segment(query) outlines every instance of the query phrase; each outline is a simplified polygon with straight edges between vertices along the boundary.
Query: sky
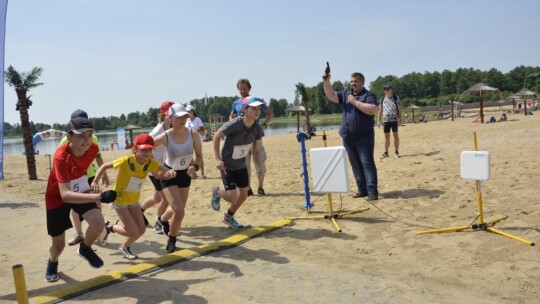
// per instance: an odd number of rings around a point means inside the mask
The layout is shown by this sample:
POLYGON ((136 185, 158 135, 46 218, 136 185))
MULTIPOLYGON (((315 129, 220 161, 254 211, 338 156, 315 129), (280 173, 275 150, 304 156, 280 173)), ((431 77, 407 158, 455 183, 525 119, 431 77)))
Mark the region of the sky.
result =
MULTIPOLYGON (((79 108, 87 111, 91 117, 116 116, 138 111, 145 112, 167 100, 183 103, 206 96, 237 96, 236 83, 239 78, 248 78, 252 85, 251 95, 267 99, 273 98, 294 101, 296 84, 301 82, 310 87, 319 83, 328 60, 332 70, 332 80, 347 81, 353 72, 362 72, 366 78, 366 86, 379 76, 394 75, 399 77, 412 72, 454 71, 459 67, 486 70, 493 68, 505 73, 520 65, 540 67, 540 0, 456 0, 450 1, 412 0, 408 1, 312 0, 228 0, 185 1, 175 0, 9 0, 6 25, 5 68, 11 65, 20 72, 26 72, 37 66, 45 69, 40 80, 44 85, 31 90, 33 105, 29 110, 30 120, 36 123, 67 123, 72 111, 79 108)), ((4 120, 11 124, 20 123, 19 112, 15 111, 16 96, 14 89, 4 85, 4 120)))

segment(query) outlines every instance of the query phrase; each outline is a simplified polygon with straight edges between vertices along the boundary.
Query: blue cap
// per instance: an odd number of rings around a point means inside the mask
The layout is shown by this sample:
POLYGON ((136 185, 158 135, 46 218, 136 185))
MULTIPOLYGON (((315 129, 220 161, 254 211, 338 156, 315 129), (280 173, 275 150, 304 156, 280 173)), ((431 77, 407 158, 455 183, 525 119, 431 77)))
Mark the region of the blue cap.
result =
POLYGON ((78 109, 74 111, 71 115, 71 119, 79 117, 82 117, 88 119, 88 115, 84 110, 78 109))
POLYGON ((242 106, 243 108, 247 108, 248 106, 252 106, 254 107, 259 106, 265 104, 260 98, 256 97, 252 97, 248 96, 249 97, 245 97, 242 101, 242 106))

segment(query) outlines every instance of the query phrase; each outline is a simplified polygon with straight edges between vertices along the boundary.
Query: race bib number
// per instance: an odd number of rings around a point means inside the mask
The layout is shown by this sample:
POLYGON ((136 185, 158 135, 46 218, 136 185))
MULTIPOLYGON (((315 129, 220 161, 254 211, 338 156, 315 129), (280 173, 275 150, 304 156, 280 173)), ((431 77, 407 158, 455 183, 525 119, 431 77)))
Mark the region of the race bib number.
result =
POLYGON ((172 169, 177 170, 184 170, 188 168, 190 163, 192 159, 192 154, 188 154, 186 155, 182 155, 176 158, 173 163, 172 168, 172 169))
POLYGON ((250 150, 252 146, 252 144, 245 144, 247 145, 242 145, 234 146, 232 157, 234 159, 241 159, 246 157, 250 150))
POLYGON ((71 190, 75 192, 82 193, 86 192, 90 190, 90 186, 88 182, 88 178, 87 175, 84 175, 79 178, 74 180, 71 180, 70 183, 71 190))
POLYGON ((145 179, 135 178, 137 177, 131 177, 129 181, 125 191, 128 192, 140 192, 145 182, 145 179))

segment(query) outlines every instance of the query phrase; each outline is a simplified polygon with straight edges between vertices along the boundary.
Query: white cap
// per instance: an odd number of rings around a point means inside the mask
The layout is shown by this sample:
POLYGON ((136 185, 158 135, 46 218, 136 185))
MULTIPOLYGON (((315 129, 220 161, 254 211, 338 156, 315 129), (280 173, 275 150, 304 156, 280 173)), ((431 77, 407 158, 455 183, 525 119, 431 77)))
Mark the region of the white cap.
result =
POLYGON ((179 117, 186 115, 188 115, 188 113, 186 109, 183 105, 175 103, 169 109, 169 114, 170 116, 179 117))

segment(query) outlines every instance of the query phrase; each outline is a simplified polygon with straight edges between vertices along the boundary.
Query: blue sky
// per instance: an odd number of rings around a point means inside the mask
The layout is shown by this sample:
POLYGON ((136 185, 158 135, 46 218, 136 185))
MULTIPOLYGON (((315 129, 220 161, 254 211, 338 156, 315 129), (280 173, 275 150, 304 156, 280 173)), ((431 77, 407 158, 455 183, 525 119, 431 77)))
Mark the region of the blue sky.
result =
MULTIPOLYGON (((35 104, 30 108, 30 119, 35 122, 50 123, 66 123, 73 109, 82 108, 92 117, 126 114, 135 111, 144 112, 166 100, 183 103, 206 96, 235 96, 237 79, 247 77, 253 85, 252 95, 264 98, 285 98, 291 103, 294 98, 295 83, 301 82, 311 87, 319 82, 327 60, 331 64, 333 80, 347 80, 352 72, 364 72, 368 84, 379 76, 390 75, 400 76, 412 72, 454 70, 460 67, 471 67, 482 70, 497 69, 505 73, 519 65, 540 66, 540 1, 532 0, 500 1, 457 0, 453 1, 392 1, 298 0, 252 1, 108 0, 10 0, 8 5, 6 31, 5 66, 13 65, 18 71, 29 71, 35 66, 43 67, 42 86, 29 91, 35 104)), ((15 109, 16 96, 13 89, 5 86, 4 119, 11 124, 21 122, 15 109)))

